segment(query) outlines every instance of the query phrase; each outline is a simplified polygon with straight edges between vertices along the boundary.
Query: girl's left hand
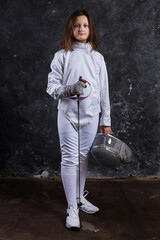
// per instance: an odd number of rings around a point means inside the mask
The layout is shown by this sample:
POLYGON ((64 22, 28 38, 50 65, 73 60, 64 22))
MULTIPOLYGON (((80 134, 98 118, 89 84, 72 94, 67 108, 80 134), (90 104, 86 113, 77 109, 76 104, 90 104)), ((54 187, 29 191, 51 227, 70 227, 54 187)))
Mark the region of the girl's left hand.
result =
POLYGON ((112 134, 112 131, 110 126, 100 126, 100 133, 111 134, 112 134))

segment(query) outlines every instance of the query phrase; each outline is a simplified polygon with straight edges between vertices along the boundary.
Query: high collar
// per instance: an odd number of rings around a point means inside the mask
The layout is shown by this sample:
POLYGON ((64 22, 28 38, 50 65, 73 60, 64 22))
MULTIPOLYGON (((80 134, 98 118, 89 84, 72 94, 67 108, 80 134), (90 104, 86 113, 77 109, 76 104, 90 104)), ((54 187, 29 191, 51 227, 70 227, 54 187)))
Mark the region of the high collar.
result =
POLYGON ((84 43, 74 42, 74 46, 73 44, 74 50, 86 51, 84 52, 90 53, 92 49, 91 45, 88 41, 88 43, 84 43))

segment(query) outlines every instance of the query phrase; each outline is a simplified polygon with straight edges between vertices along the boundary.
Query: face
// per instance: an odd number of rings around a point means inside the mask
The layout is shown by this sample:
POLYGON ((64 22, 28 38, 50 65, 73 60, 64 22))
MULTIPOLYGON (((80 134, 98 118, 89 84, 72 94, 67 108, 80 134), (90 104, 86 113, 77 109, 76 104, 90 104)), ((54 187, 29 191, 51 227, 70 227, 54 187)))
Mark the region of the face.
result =
POLYGON ((73 35, 76 40, 81 43, 86 43, 89 36, 89 27, 88 18, 84 15, 82 16, 78 16, 75 21, 74 24, 73 31, 73 35))

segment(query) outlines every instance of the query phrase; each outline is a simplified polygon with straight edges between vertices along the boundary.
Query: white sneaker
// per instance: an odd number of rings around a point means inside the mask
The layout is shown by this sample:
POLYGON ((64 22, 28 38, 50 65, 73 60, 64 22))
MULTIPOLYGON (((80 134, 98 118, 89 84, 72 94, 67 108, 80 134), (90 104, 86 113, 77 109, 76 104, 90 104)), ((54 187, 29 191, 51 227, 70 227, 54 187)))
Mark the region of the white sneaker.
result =
POLYGON ((74 229, 79 229, 80 227, 79 212, 79 208, 78 210, 77 206, 73 206, 75 207, 71 207, 67 209, 66 225, 67 228, 74 229))
POLYGON ((89 192, 86 190, 85 189, 84 194, 80 199, 80 204, 79 209, 89 214, 94 214, 98 212, 99 210, 100 209, 89 202, 89 201, 84 198, 88 195, 89 192))

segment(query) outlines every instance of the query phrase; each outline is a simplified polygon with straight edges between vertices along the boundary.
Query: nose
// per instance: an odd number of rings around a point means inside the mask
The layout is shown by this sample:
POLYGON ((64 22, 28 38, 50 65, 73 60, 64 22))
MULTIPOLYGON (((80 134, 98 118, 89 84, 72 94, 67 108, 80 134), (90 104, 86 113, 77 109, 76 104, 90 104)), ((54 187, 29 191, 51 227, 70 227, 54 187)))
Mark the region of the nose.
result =
POLYGON ((80 26, 79 30, 80 32, 84 30, 83 26, 80 26))

